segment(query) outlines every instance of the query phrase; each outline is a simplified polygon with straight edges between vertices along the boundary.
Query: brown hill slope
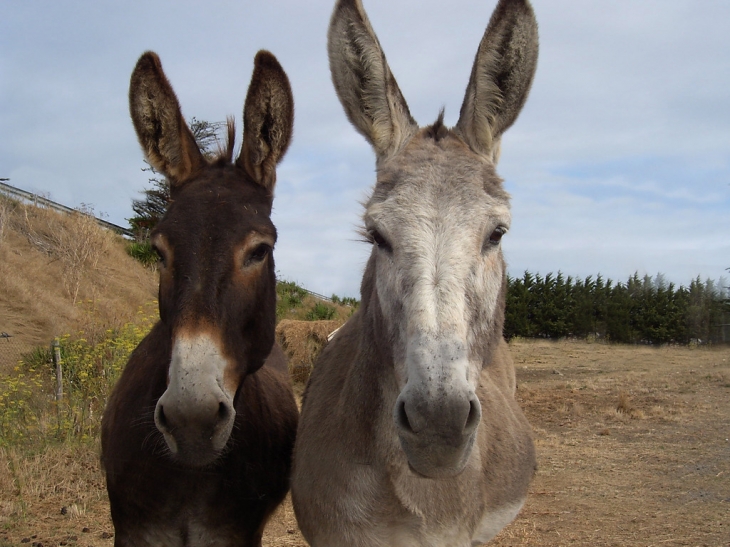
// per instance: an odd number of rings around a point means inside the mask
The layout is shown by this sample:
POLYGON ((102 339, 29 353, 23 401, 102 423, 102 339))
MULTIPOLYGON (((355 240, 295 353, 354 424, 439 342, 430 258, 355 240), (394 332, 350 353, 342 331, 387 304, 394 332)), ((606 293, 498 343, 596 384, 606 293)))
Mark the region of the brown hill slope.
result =
POLYGON ((154 300, 157 290, 157 275, 127 256, 121 237, 100 227, 87 214, 63 215, 47 209, 19 203, 0 196, 0 332, 8 333, 11 338, 0 338, 0 373, 14 364, 19 356, 37 346, 49 344, 54 337, 83 330, 87 337, 94 337, 104 331, 132 320, 140 307, 154 300))

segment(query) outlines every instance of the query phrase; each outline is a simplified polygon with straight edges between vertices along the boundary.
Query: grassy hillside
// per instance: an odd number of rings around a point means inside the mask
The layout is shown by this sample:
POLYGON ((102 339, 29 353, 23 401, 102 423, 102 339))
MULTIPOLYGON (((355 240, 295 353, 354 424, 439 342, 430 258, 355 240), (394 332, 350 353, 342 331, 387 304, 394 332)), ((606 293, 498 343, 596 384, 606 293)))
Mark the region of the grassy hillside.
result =
POLYGON ((5 372, 16 363, 19 355, 39 346, 47 346, 54 337, 81 332, 89 339, 99 338, 108 328, 117 328, 132 320, 140 307, 154 300, 157 292, 156 274, 130 258, 124 250, 125 244, 121 237, 100 227, 87 215, 63 215, 51 210, 22 204, 0 196, 0 330, 12 336, 0 340, 0 372, 5 372))

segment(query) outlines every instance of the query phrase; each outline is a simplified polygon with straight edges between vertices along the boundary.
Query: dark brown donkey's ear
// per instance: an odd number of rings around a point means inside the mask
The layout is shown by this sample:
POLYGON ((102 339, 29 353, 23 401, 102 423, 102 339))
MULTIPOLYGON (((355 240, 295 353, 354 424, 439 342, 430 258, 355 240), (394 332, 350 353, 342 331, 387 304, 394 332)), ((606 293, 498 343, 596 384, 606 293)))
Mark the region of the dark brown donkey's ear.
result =
POLYGON ((293 98, 288 78, 274 55, 267 51, 262 50, 257 53, 254 63, 254 69, 244 106, 244 130, 242 150, 236 162, 259 184, 272 192, 276 181, 276 165, 283 157, 291 140, 294 113, 293 98))
POLYGON ((159 57, 153 52, 147 52, 140 57, 131 77, 129 96, 130 112, 137 135, 147 160, 153 168, 167 177, 173 189, 181 185, 197 173, 207 163, 182 115, 177 98, 163 71, 159 57))

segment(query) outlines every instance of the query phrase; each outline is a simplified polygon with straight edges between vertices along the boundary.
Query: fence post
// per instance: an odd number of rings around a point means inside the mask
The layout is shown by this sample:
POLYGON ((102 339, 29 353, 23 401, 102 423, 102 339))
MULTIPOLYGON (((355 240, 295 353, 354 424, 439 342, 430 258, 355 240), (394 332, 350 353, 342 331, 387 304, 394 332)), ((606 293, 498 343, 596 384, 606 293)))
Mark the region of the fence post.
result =
POLYGON ((61 359, 60 350, 60 345, 58 339, 54 339, 51 345, 52 350, 53 360, 56 370, 56 401, 60 401, 63 396, 62 373, 61 359))

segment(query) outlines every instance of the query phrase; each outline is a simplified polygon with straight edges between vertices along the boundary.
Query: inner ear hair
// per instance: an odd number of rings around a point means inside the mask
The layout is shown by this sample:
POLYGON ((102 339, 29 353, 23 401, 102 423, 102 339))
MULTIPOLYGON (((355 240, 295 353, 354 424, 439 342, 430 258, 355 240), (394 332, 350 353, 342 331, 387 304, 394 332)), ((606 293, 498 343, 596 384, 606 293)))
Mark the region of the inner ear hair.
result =
POLYGON ((140 58, 131 76, 129 96, 130 114, 141 146, 150 165, 169 179, 172 187, 182 184, 197 173, 206 163, 192 134, 182 115, 178 100, 163 70, 159 57, 153 52, 146 52, 140 58))
POLYGON ((290 144, 293 128, 294 104, 289 79, 272 53, 262 50, 256 55, 253 74, 244 106, 244 131, 242 151, 236 163, 244 168, 255 181, 269 190, 273 190, 276 179, 276 165, 282 159, 290 144))

